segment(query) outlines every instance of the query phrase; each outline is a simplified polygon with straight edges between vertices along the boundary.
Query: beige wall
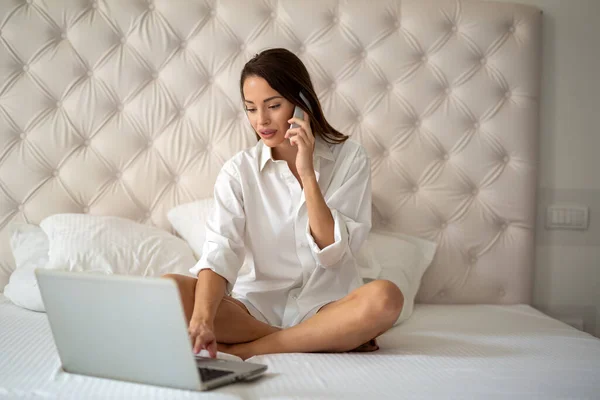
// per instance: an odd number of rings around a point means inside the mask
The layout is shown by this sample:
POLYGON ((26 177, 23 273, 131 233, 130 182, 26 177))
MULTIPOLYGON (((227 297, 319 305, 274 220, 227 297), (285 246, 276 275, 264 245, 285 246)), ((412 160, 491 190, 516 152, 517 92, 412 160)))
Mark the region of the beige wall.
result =
POLYGON ((537 252, 534 297, 534 304, 550 313, 569 314, 583 318, 585 330, 600 337, 600 84, 600 26, 597 22, 600 15, 600 0, 510 0, 518 3, 534 5, 544 11, 544 33, 541 115, 541 143, 539 189, 539 212, 537 228, 537 252), (545 206, 555 202, 567 202, 590 206, 590 229, 586 231, 547 231, 544 227, 545 206))

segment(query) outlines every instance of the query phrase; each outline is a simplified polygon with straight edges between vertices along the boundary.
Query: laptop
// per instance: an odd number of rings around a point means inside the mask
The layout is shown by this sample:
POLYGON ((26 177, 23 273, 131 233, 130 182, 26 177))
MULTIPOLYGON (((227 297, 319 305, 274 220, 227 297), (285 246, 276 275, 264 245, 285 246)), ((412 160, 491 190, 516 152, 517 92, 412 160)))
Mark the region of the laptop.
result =
POLYGON ((37 269, 35 272, 63 370, 69 373, 197 391, 203 391, 237 381, 252 380, 263 374, 268 366, 248 362, 196 357, 193 353, 178 289, 174 280, 161 278, 149 278, 37 269))

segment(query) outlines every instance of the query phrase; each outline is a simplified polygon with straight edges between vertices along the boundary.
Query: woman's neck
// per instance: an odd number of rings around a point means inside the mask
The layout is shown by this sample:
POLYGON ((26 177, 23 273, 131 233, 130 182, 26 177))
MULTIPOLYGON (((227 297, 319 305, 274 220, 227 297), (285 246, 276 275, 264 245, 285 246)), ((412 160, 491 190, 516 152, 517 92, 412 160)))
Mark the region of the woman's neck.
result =
POLYGON ((289 140, 286 140, 277 146, 272 148, 272 155, 273 159, 278 160, 283 160, 287 162, 292 165, 295 163, 296 156, 298 151, 297 147, 290 144, 289 140))

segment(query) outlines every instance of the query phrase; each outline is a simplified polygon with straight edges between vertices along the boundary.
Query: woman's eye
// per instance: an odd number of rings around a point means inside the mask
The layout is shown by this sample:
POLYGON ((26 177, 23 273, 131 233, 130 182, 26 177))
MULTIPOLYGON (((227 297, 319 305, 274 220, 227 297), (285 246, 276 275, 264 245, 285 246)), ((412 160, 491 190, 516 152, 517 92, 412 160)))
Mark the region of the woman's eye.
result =
POLYGON ((280 107, 280 104, 275 104, 277 105, 273 105, 268 108, 272 109, 276 109, 280 107))
POLYGON ((256 109, 248 109, 247 107, 246 112, 252 113, 256 111, 256 109))

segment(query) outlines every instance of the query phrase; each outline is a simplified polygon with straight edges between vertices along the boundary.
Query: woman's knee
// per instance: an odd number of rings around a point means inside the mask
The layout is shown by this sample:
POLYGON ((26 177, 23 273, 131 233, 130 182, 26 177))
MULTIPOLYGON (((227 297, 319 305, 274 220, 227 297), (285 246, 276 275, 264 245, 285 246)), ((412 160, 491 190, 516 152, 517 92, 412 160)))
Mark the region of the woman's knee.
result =
POLYGON ((182 301, 186 302, 193 301, 195 294, 196 279, 192 277, 179 274, 166 274, 161 276, 161 278, 168 279, 172 279, 176 283, 182 298, 182 301))
POLYGON ((186 320, 189 322, 190 318, 191 318, 195 301, 195 295, 196 279, 192 277, 184 275, 178 274, 166 274, 161 276, 161 278, 170 279, 174 280, 177 286, 180 296, 184 311, 186 316, 186 320))
POLYGON ((364 298, 362 303, 365 304, 364 312, 368 317, 383 320, 387 323, 393 324, 397 319, 401 312, 404 304, 404 297, 400 289, 393 282, 386 280, 377 280, 365 285, 364 298))
POLYGON ((161 278, 170 279, 172 279, 179 285, 189 286, 193 284, 195 285, 196 280, 197 279, 190 276, 174 273, 170 273, 162 275, 161 274, 161 278))

